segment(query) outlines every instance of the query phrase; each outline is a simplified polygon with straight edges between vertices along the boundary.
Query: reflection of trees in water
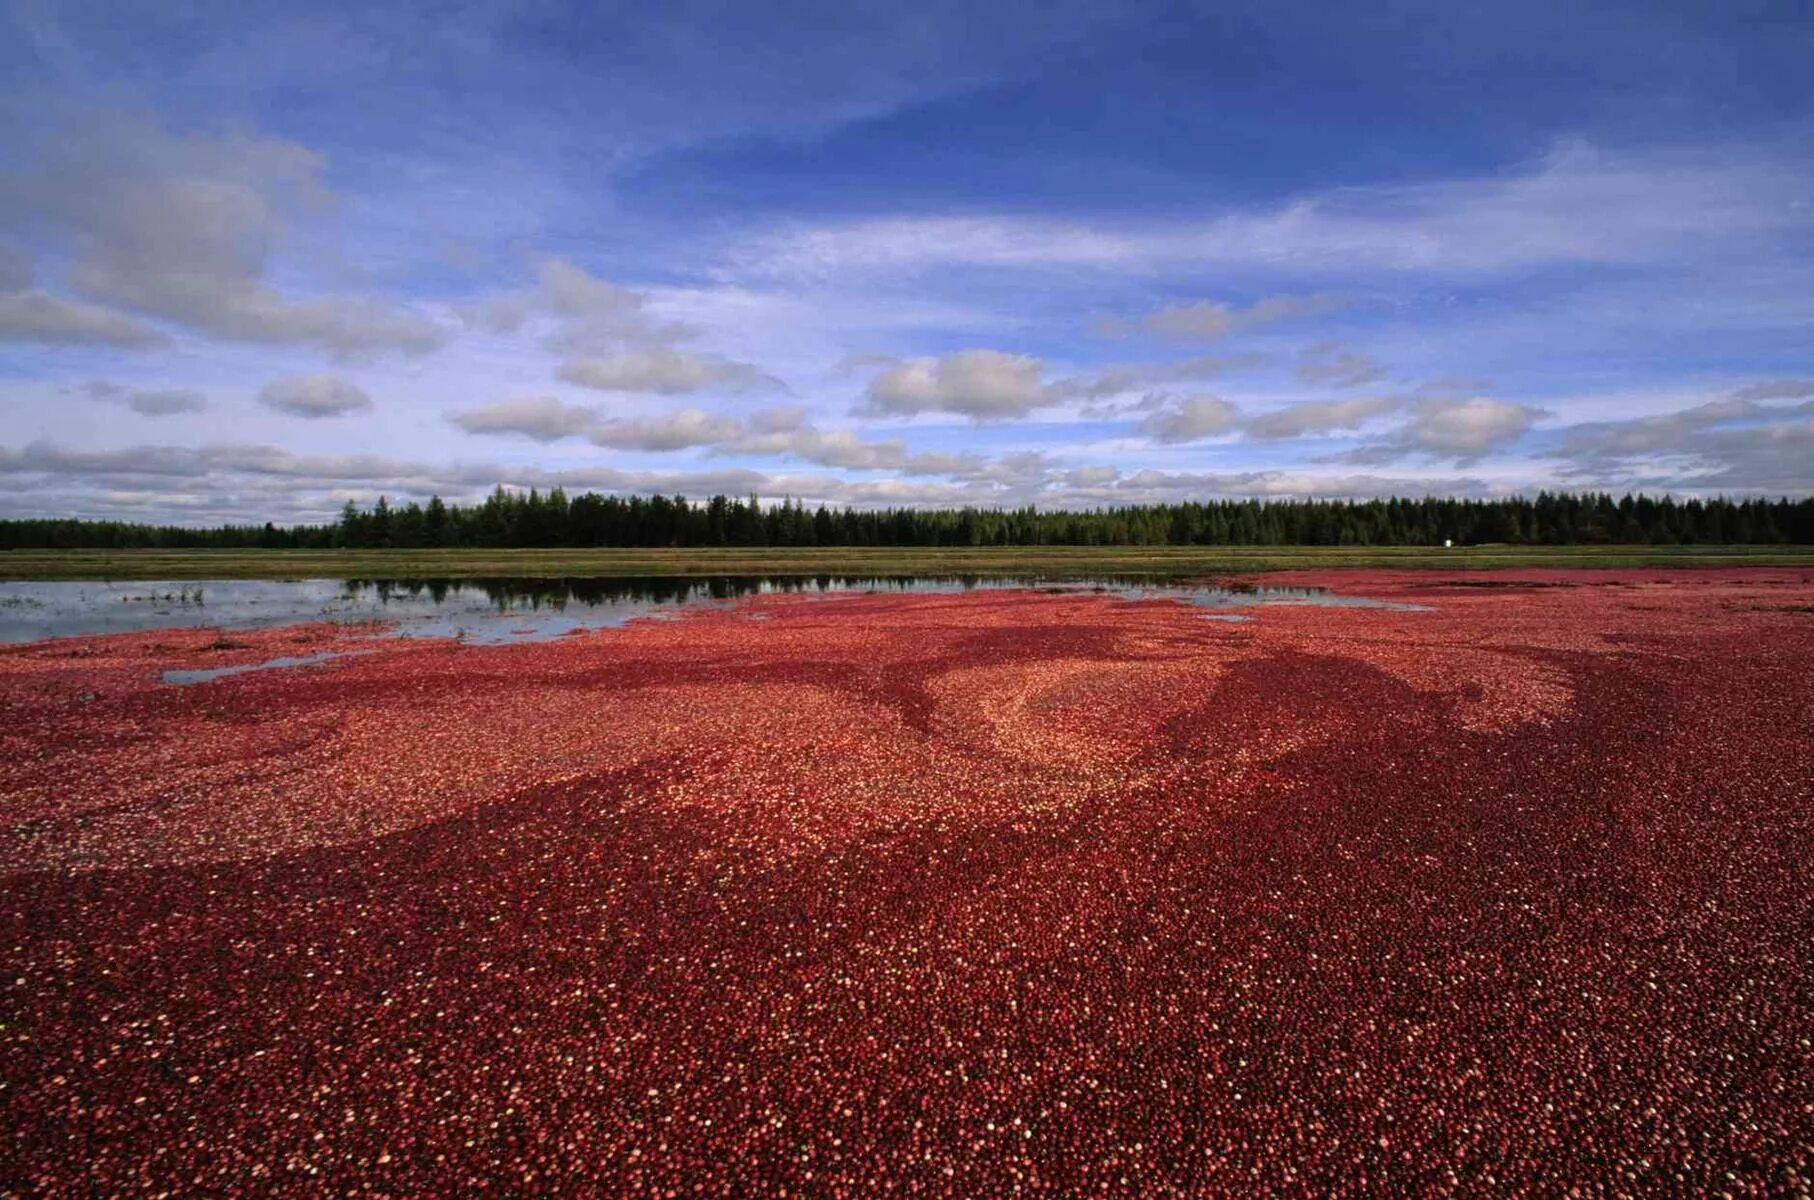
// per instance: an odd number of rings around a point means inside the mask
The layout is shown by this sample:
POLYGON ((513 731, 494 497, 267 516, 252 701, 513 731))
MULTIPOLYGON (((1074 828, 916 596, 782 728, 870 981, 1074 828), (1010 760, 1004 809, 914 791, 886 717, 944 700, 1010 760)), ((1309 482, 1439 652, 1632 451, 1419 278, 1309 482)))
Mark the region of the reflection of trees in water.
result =
POLYGON ((1095 587, 1103 590, 1164 586, 1180 581, 1149 576, 1112 576, 1068 579, 963 575, 918 576, 854 576, 821 574, 813 575, 661 577, 505 578, 398 580, 352 578, 345 581, 345 597, 350 600, 370 596, 385 605, 393 600, 430 601, 437 605, 478 592, 498 609, 562 610, 569 604, 596 606, 618 603, 675 604, 704 600, 725 601, 762 593, 825 593, 849 591, 881 591, 908 592, 1000 587, 1095 587))

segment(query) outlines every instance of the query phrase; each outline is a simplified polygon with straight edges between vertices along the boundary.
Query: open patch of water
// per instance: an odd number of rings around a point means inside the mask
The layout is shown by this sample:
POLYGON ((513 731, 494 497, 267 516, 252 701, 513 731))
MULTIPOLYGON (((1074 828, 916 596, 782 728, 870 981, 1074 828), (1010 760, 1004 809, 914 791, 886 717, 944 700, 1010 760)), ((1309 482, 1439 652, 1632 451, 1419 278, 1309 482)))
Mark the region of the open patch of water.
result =
POLYGON ((235 675, 265 670, 314 666, 334 659, 346 657, 355 652, 337 651, 323 651, 303 656, 283 656, 256 663, 207 669, 171 670, 163 672, 162 681, 169 684, 184 685, 200 683, 235 675))
POLYGON ((1216 611, 1286 604, 1411 610, 1418 608, 1308 588, 1221 586, 1196 581, 1135 578, 985 578, 960 576, 879 578, 815 576, 516 579, 491 578, 418 581, 362 580, 120 582, 0 582, 0 642, 27 642, 55 638, 179 628, 252 629, 311 622, 384 622, 389 636, 461 639, 478 645, 538 641, 672 613, 687 606, 723 606, 745 597, 785 593, 828 597, 866 593, 944 593, 1015 589, 1101 593, 1129 599, 1169 599, 1216 611))

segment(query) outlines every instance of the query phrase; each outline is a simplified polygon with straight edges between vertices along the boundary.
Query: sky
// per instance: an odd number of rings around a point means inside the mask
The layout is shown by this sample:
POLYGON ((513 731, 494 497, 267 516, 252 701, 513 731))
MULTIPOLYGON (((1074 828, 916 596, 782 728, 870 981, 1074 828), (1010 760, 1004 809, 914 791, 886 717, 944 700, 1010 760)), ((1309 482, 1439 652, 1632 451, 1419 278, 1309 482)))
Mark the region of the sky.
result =
POLYGON ((347 500, 474 499, 498 487, 783 498, 838 505, 1091 507, 1184 499, 1529 494, 1541 489, 1792 495, 1814 492, 1814 6, 1794 0, 1144 4, 1057 0, 1029 3, 318 3, 0 0, 0 516, 69 516, 192 524, 329 520, 347 500))

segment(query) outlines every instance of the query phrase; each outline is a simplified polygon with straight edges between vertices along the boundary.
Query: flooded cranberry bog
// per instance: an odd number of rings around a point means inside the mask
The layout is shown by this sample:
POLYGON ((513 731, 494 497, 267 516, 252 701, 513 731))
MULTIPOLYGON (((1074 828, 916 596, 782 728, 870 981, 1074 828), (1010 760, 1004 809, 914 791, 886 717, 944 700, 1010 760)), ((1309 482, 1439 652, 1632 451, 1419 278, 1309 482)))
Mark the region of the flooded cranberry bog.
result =
POLYGON ((71 630, 64 601, 21 589, 0 597, 15 631, 0 652, 0 837, 4 837, 0 1192, 23 1195, 246 1194, 922 1195, 1807 1194, 1814 1146, 1814 575, 1802 567, 1695 570, 1308 573, 1264 577, 1265 592, 1125 586, 820 587, 653 599, 620 622, 572 592, 557 605, 484 595, 494 622, 463 630, 440 614, 350 609, 180 621, 188 602, 140 586, 157 620, 71 630))

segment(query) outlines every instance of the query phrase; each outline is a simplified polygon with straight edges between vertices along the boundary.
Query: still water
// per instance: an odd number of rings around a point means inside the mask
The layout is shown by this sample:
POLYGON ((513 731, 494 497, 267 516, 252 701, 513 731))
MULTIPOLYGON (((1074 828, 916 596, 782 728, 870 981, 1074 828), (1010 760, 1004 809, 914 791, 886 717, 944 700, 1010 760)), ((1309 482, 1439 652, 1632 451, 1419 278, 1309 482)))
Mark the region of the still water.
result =
POLYGON ((667 616, 689 606, 724 606, 744 597, 784 593, 829 596, 869 593, 941 593, 1011 589, 1102 593, 1130 599, 1169 598, 1209 610, 1218 619, 1239 618, 1244 610, 1280 604, 1408 609, 1417 608, 1306 588, 1221 586, 1195 581, 1156 581, 1151 578, 1010 579, 963 577, 865 578, 822 576, 515 579, 495 578, 419 581, 366 580, 103 582, 0 582, 0 643, 172 628, 248 629, 311 622, 384 622, 393 636, 457 637, 479 645, 544 640, 580 630, 619 626, 633 619, 667 616))

